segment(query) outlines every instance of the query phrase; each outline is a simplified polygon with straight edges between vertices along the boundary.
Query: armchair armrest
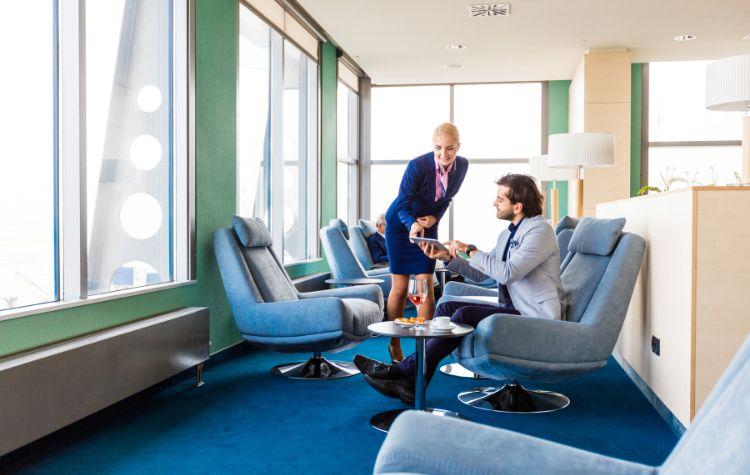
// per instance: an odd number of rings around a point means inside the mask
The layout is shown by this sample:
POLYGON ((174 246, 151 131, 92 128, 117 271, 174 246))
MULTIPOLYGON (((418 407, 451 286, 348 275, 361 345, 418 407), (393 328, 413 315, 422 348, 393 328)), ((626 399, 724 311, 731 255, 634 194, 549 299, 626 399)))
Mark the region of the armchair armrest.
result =
POLYGON ((239 315, 235 314, 235 319, 240 333, 250 335, 266 337, 288 337, 340 331, 344 328, 344 317, 346 308, 340 298, 328 297, 303 300, 294 300, 256 304, 245 307, 239 315))
POLYGON ((602 332, 595 326, 572 322, 506 314, 495 314, 481 321, 475 334, 474 347, 475 354, 479 354, 484 350, 493 354, 534 361, 552 363, 560 362, 571 363, 600 361, 606 359, 612 351, 602 339, 602 332))
POLYGON ((383 307, 383 294, 381 289, 378 285, 370 284, 365 285, 361 285, 339 288, 316 291, 308 292, 302 292, 298 293, 301 300, 316 299, 325 297, 348 298, 358 298, 368 300, 378 305, 381 310, 383 307))
POLYGON ((473 473, 480 474, 557 473, 570 473, 638 475, 655 473, 654 468, 601 455, 507 430, 490 427, 458 419, 439 417, 423 412, 407 411, 396 419, 378 454, 374 470, 375 474, 400 473, 440 474, 444 475, 473 473), (423 444, 414 444, 418 440, 430 441, 423 444))

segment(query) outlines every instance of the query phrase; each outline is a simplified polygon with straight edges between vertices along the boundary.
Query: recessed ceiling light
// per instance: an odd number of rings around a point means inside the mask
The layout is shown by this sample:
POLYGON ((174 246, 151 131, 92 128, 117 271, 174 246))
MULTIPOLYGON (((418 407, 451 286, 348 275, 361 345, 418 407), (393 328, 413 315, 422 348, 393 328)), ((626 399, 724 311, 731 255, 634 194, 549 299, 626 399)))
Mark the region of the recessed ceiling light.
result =
POLYGON ((745 35, 742 39, 743 40, 750 40, 750 33, 749 33, 745 35))
POLYGON ((446 47, 446 49, 453 50, 462 50, 466 48, 466 45, 459 43, 454 43, 452 44, 448 44, 446 47))
POLYGON ((587 42, 587 40, 581 39, 582 40, 578 40, 577 39, 576 44, 581 45, 586 44, 587 42))
POLYGON ((463 67, 463 65, 459 64, 446 64, 448 65, 443 65, 444 69, 459 69, 463 67))
POLYGON ((694 40, 697 39, 697 35, 693 34, 682 34, 684 35, 679 35, 674 37, 675 42, 676 41, 681 41, 681 42, 694 40))

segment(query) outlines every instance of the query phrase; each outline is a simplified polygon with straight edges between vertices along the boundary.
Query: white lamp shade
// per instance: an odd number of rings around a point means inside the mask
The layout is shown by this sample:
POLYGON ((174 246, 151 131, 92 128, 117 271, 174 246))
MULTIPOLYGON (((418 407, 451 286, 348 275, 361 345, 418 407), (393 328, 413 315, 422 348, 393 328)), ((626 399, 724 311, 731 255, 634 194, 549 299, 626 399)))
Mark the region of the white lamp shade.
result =
POLYGON ((723 59, 709 63, 706 69, 706 108, 715 111, 750 111, 750 55, 743 55, 723 59))
POLYGON ((614 133, 568 133, 566 134, 554 134, 549 136, 548 157, 547 166, 553 168, 575 168, 579 167, 586 168, 610 166, 615 164, 614 143, 614 133))
POLYGON ((578 178, 577 170, 572 168, 550 168, 547 164, 548 156, 546 155, 531 157, 530 160, 530 174, 538 180, 541 181, 556 181, 573 180, 578 178))

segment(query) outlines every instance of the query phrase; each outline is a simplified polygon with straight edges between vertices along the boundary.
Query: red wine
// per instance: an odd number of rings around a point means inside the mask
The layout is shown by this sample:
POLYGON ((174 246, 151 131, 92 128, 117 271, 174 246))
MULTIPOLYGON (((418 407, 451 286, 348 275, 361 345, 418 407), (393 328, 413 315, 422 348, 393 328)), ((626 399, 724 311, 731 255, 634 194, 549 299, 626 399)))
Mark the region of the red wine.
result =
POLYGON ((425 300, 426 296, 422 295, 414 294, 410 295, 408 295, 409 300, 415 305, 417 306, 422 304, 425 300))

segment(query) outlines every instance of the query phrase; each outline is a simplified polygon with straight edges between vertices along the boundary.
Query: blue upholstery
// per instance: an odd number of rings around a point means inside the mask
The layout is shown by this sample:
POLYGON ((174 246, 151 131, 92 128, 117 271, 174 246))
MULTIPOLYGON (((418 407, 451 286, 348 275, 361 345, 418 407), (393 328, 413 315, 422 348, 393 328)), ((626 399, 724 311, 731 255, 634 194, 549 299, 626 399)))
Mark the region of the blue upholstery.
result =
POLYGON ((526 435, 451 418, 439 417, 424 412, 408 411, 397 418, 381 448, 375 464, 374 473, 451 474, 583 473, 590 474, 655 474, 672 475, 696 473, 711 475, 737 475, 750 473, 750 387, 750 337, 748 337, 704 403, 700 411, 662 466, 652 467, 601 455, 526 435), (436 441, 432 443, 414 444, 415 440, 436 441))
MULTIPOLYGON (((475 332, 465 337, 456 353, 461 364, 471 371, 494 379, 521 379, 530 378, 542 381, 554 381, 595 370, 604 366, 615 344, 625 317, 645 251, 645 241, 637 235, 622 232, 611 255, 601 256, 579 252, 569 254, 562 272, 562 285, 568 305, 567 314, 568 321, 546 320, 532 316, 494 315, 483 320, 475 332)), ((595 243, 598 235, 609 240, 610 229, 600 225, 582 226, 583 222, 575 229, 573 240, 578 235, 579 242, 595 243)))
POLYGON ((329 226, 336 228, 341 232, 346 240, 350 239, 349 238, 349 233, 348 228, 345 222, 338 218, 334 218, 329 221, 329 226))
POLYGON ((232 219, 232 227, 240 242, 245 247, 267 247, 271 245, 272 241, 271 235, 269 230, 260 218, 244 218, 235 215, 232 219))
POLYGON ((605 219, 598 219, 583 217, 576 228, 579 232, 575 232, 571 238, 568 248, 568 252, 574 252, 606 256, 610 254, 620 236, 625 223, 625 218, 605 219))
POLYGON ((369 237, 369 236, 377 231, 376 222, 362 219, 359 219, 358 224, 365 238, 369 237))
POLYGON ((569 216, 564 216, 558 223, 555 229, 556 236, 560 253, 560 262, 563 263, 568 253, 568 247, 574 231, 579 221, 577 218, 573 218, 569 216))
POLYGON ((383 296, 380 287, 372 285, 305 293, 298 292, 271 248, 270 236, 264 236, 261 228, 266 229, 261 220, 243 220, 239 218, 233 221, 233 229, 218 229, 214 235, 214 249, 227 297, 238 329, 244 339, 257 346, 280 352, 318 352, 343 350, 370 337, 367 325, 383 320, 383 296), (244 246, 243 241, 253 246, 244 246))
POLYGON ((349 228, 349 242, 353 252, 354 252, 355 256, 365 271, 371 270, 375 264, 372 258, 371 253, 367 244, 366 237, 360 227, 353 226, 349 228))

